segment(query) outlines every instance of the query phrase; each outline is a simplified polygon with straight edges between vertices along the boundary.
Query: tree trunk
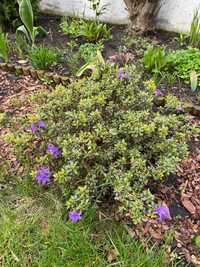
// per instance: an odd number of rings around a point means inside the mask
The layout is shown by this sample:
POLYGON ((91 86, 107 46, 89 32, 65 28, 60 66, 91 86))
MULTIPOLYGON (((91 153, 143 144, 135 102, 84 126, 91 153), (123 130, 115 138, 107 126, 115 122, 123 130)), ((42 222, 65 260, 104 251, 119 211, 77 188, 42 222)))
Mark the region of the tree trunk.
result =
POLYGON ((129 17, 131 22, 131 30, 135 32, 140 34, 145 32, 148 31, 152 30, 153 26, 154 19, 159 9, 159 0, 124 0, 126 6, 129 13, 129 17))

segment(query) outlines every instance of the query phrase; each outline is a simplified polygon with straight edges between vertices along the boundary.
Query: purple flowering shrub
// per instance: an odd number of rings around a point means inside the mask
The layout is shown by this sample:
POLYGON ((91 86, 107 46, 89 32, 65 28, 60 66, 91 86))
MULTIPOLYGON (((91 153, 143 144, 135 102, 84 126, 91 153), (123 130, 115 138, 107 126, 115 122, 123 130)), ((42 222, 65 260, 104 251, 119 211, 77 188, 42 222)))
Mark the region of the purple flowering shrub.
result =
POLYGON ((82 212, 94 202, 106 201, 109 196, 117 205, 120 213, 131 217, 134 223, 138 222, 148 213, 155 209, 154 198, 148 186, 150 181, 154 180, 159 182, 173 172, 180 161, 187 156, 187 147, 186 142, 191 132, 186 123, 185 115, 175 112, 180 106, 179 102, 175 105, 174 98, 169 98, 166 102, 166 112, 165 107, 158 108, 155 112, 154 105, 155 91, 148 88, 140 86, 141 77, 134 66, 127 67, 125 71, 118 71, 114 66, 107 66, 100 80, 84 79, 71 83, 68 87, 58 86, 48 97, 46 103, 38 111, 38 118, 45 122, 45 129, 40 129, 40 135, 32 133, 32 141, 27 143, 26 151, 32 151, 31 167, 35 172, 35 179, 42 184, 56 184, 63 189, 63 194, 67 189, 66 200, 66 206, 71 212, 70 217, 72 221, 80 220, 82 212), (174 102, 171 109, 170 102, 174 102), (33 151, 33 146, 38 147, 33 151), (32 144, 37 140, 37 144, 32 144))

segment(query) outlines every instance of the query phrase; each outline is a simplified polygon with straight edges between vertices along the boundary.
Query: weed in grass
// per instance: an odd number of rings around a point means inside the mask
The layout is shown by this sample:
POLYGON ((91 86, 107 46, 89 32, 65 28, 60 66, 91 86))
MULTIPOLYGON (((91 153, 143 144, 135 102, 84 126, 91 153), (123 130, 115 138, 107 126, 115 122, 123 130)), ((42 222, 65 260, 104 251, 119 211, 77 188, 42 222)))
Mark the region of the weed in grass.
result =
POLYGON ((4 126, 7 120, 7 114, 4 112, 0 112, 0 126, 4 126))

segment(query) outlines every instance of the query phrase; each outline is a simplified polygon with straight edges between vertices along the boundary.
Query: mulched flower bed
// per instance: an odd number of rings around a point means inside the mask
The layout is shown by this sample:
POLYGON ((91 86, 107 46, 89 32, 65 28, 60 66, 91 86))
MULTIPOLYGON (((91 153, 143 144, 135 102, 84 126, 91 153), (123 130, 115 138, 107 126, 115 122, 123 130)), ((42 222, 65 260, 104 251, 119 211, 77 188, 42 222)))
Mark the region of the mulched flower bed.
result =
MULTIPOLYGON (((26 77, 18 77, 13 74, 8 73, 0 70, 0 113, 4 113, 8 117, 18 117, 29 113, 33 111, 35 105, 31 101, 27 101, 28 96, 32 95, 35 91, 49 90, 49 87, 42 85, 39 81, 35 80, 28 76, 26 77)), ((0 127, 0 170, 4 163, 5 165, 5 160, 9 160, 11 167, 11 171, 16 169, 19 165, 16 159, 12 154, 9 145, 2 139, 9 131, 9 124, 5 127, 0 127)))
MULTIPOLYGON (((165 236, 171 232, 175 238, 171 248, 170 247, 170 252, 175 251, 186 258, 187 262, 192 264, 188 266, 200 266, 200 249, 196 247, 194 240, 196 236, 200 235, 200 137, 194 139, 189 145, 191 151, 188 159, 182 162, 177 168, 176 173, 171 175, 164 183, 154 183, 152 186, 152 190, 157 200, 166 204, 169 208, 171 216, 171 220, 160 222, 156 219, 144 219, 142 223, 136 226, 128 227, 128 231, 134 236, 140 239, 151 238, 159 244, 163 241, 165 236)), ((190 123, 200 126, 200 119, 190 116, 190 123)))
MULTIPOLYGON (((167 233, 175 231, 174 232, 175 239, 170 251, 174 250, 185 257, 187 261, 191 263, 195 266, 200 266, 200 250, 198 250, 194 243, 194 237, 200 234, 200 148, 200 138, 196 138, 189 144, 191 152, 189 158, 179 165, 175 174, 171 175, 163 184, 156 183, 152 184, 152 190, 154 193, 157 200, 165 203, 169 206, 172 219, 164 222, 160 222, 156 219, 146 219, 139 225, 132 227, 129 226, 128 229, 132 235, 141 239, 146 238, 151 238, 156 242, 161 243, 167 233)), ((12 74, 6 72, 0 71, 0 112, 5 112, 9 117, 20 116, 33 112, 34 108, 35 108, 31 101, 26 101, 28 96, 37 91, 48 90, 52 89, 40 83, 40 82, 29 77, 18 77, 12 74), (20 100, 23 104, 18 106, 13 105, 13 98, 20 100)), ((20 167, 17 159, 13 156, 9 146, 1 138, 7 133, 9 132, 9 127, 4 127, 0 129, 0 168, 3 162, 2 159, 8 159, 11 163, 11 169, 16 171, 20 167)), ((196 124, 200 126, 200 120, 190 115, 190 120, 191 124, 196 124)))

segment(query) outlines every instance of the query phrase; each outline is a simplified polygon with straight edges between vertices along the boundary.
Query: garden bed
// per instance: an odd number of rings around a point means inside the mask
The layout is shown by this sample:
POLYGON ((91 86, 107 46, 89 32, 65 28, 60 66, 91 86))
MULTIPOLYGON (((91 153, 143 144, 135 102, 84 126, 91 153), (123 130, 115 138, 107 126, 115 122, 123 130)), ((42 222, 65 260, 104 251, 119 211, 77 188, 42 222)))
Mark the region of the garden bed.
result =
MULTIPOLYGON (((67 77, 64 83, 68 88, 68 82, 74 83, 77 80, 76 73, 81 66, 87 62, 79 55, 74 57, 78 52, 81 45, 85 43, 85 39, 81 37, 75 39, 62 32, 60 28, 60 18, 44 16, 38 19, 37 23, 47 29, 48 35, 44 38, 39 38, 36 43, 38 46, 43 45, 59 52, 62 56, 58 62, 43 73, 34 77, 25 76, 15 70, 9 72, 0 70, 0 112, 2 115, 0 133, 0 144, 1 148, 0 159, 0 166, 7 177, 14 173, 16 176, 23 174, 23 167, 13 153, 10 145, 4 140, 6 135, 12 132, 12 128, 21 130, 20 122, 25 120, 26 115, 34 117, 38 107, 45 105, 49 95, 54 91, 55 84, 61 84, 61 79, 55 80, 50 74, 58 76, 67 77), (9 161, 10 169, 5 168, 9 161)), ((167 177, 165 181, 157 181, 149 182, 146 186, 154 195, 156 203, 164 203, 169 209, 171 216, 171 220, 161 222, 155 217, 145 217, 138 225, 133 225, 129 217, 124 217, 113 209, 113 213, 102 210, 102 212, 123 222, 130 235, 142 240, 151 238, 160 245, 167 235, 172 235, 172 241, 169 250, 170 257, 177 257, 176 253, 181 256, 185 257, 187 261, 195 266, 200 266, 200 260, 199 249, 195 242, 195 238, 200 235, 200 202, 199 198, 200 192, 200 140, 199 136, 195 135, 188 141, 189 151, 189 157, 178 165, 175 172, 167 177)), ((143 90, 144 82, 152 77, 151 73, 143 69, 142 60, 144 53, 150 44, 158 47, 163 46, 168 51, 172 50, 177 51, 180 47, 176 36, 161 32, 152 33, 146 36, 137 38, 128 37, 124 27, 112 26, 110 38, 104 42, 102 49, 102 54, 107 65, 114 65, 118 68, 126 69, 126 66, 134 64, 143 74, 142 78, 139 85, 143 90)), ((190 84, 180 79, 169 81, 166 77, 158 83, 159 94, 154 97, 163 101, 168 94, 176 97, 183 105, 177 110, 173 111, 173 114, 179 112, 185 115, 188 127, 192 125, 200 126, 199 106, 200 98, 198 92, 191 92, 190 84)), ((9 62, 24 66, 33 69, 30 58, 28 57, 21 59, 14 49, 10 57, 9 62)), ((112 193, 106 192, 108 203, 113 205, 112 193)), ((34 155, 29 146, 26 151, 32 160, 34 155)), ((15 39, 14 34, 9 33, 9 38, 13 45, 15 39)), ((40 147, 41 140, 37 140, 33 142, 40 147)), ((160 107, 159 103, 154 106, 156 112, 160 107)), ((97 146, 101 146, 101 138, 97 141, 97 146)), ((30 129, 25 128, 25 134, 30 133, 30 129)), ((91 72, 88 71, 86 77, 90 76, 91 72)), ((121 80, 126 83, 123 76, 121 80)), ((6 180, 1 183, 6 185, 6 180)), ((161 103, 161 113, 162 111, 162 105, 166 106, 161 103)), ((181 48, 186 47, 185 43, 181 48)), ((85 81, 83 74, 82 81, 85 81)), ((55 93, 55 100, 57 96, 55 93)), ((31 119, 28 121, 35 121, 31 119)))

